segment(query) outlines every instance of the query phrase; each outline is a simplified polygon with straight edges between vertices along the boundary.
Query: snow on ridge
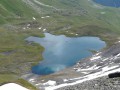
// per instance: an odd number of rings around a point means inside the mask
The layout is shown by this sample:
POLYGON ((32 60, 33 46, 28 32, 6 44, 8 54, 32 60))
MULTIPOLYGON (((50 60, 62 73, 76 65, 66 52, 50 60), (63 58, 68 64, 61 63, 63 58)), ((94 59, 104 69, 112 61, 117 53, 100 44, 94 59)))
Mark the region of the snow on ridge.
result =
POLYGON ((113 58, 115 59, 120 58, 120 53, 118 54, 113 58))
MULTIPOLYGON (((45 90, 53 90, 67 86, 70 86, 82 83, 83 82, 95 79, 101 77, 106 76, 111 73, 119 72, 120 70, 120 69, 119 65, 113 65, 115 66, 107 67, 109 66, 103 67, 103 69, 101 71, 91 74, 81 77, 70 79, 71 80, 77 80, 75 82, 69 83, 65 83, 58 85, 51 86, 45 87, 45 90)), ((69 79, 68 80, 69 82, 69 79)))
POLYGON ((103 73, 104 72, 109 70, 114 69, 120 66, 118 65, 114 66, 110 66, 112 67, 107 66, 102 68, 103 73))
POLYGON ((89 60, 93 61, 92 60, 100 59, 102 57, 100 56, 94 56, 89 60))
POLYGON ((14 83, 7 83, 9 84, 5 84, 1 86, 0 85, 0 90, 30 90, 26 88, 14 83))
POLYGON ((80 72, 84 74, 89 74, 89 72, 80 72))
POLYGON ((99 52, 95 54, 97 56, 101 54, 101 52, 99 52))
POLYGON ((102 53, 100 52, 98 53, 97 53, 90 58, 91 61, 99 59, 103 58, 102 57, 100 54, 102 53))
POLYGON ((81 69, 81 68, 76 71, 78 72, 81 71, 79 72, 84 71, 95 70, 99 68, 100 67, 96 67, 96 65, 92 65, 94 66, 84 69, 81 69))

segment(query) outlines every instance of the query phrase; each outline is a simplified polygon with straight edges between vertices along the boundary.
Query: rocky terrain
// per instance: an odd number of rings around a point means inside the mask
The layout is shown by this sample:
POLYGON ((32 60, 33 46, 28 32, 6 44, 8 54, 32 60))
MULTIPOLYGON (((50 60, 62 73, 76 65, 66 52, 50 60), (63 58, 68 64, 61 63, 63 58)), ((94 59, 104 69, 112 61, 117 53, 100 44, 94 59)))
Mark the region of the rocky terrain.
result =
POLYGON ((119 78, 111 79, 108 78, 108 74, 114 72, 119 71, 119 66, 120 46, 119 42, 109 49, 102 52, 99 52, 90 58, 84 59, 79 62, 74 66, 66 69, 62 71, 50 75, 42 76, 35 75, 31 73, 28 73, 35 64, 40 62, 43 58, 42 57, 42 53, 44 48, 39 45, 35 44, 28 43, 24 40, 30 36, 44 37, 43 32, 48 32, 52 34, 59 35, 65 35, 70 37, 91 36, 95 36, 99 37, 104 41, 110 46, 117 41, 120 35, 120 8, 112 8, 100 5, 95 3, 91 0, 0 0, 0 85, 5 84, 9 82, 13 82, 21 84, 31 90, 36 90, 35 88, 36 87, 40 90, 51 90, 55 89, 70 90, 80 90, 80 86, 82 90, 87 89, 91 89, 95 88, 96 90, 100 88, 101 90, 105 89, 110 87, 115 90, 119 90, 119 78), (28 84, 24 84, 25 80, 29 81, 31 83, 30 85, 28 84), (30 88, 32 83, 35 86, 34 89, 30 88), (110 81, 110 84, 105 84, 110 81), (87 87, 86 85, 91 86, 87 87), (96 84, 93 83, 98 83, 96 84))
POLYGON ((81 60, 74 66, 66 69, 62 71, 58 72, 57 73, 45 76, 39 76, 31 74, 24 75, 23 78, 27 80, 35 86, 41 90, 120 90, 120 80, 119 76, 114 78, 114 75, 113 78, 109 78, 108 75, 111 74, 118 72, 120 72, 120 42, 118 42, 113 45, 113 46, 108 49, 97 53, 91 57, 90 57, 86 59, 81 60))

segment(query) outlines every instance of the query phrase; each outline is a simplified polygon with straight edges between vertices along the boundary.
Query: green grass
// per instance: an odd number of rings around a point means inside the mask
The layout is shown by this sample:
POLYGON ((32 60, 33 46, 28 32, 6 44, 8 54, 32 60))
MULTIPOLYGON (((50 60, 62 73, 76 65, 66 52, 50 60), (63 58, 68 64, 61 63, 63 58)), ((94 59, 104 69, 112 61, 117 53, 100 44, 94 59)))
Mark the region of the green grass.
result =
POLYGON ((7 73, 0 73, 0 85, 3 85, 7 83, 12 83, 10 82, 15 83, 16 83, 24 87, 25 87, 30 90, 39 90, 31 84, 25 80, 21 78, 18 77, 18 75, 16 75, 13 73, 9 73, 5 72, 7 73))
MULTIPOLYGON (((0 16, 1 16, 0 21, 2 20, 3 21, 9 22, 8 23, 12 21, 13 23, 15 19, 16 21, 16 18, 19 22, 19 20, 23 20, 24 18, 24 20, 28 19, 32 19, 33 15, 34 17, 38 16, 38 13, 34 11, 34 10, 29 7, 24 3, 20 0, 8 0, 10 1, 6 0, 0 0, 0 13, 1 11, 0 16)), ((0 22, 0 24, 4 24, 6 22, 0 22)))
POLYGON ((22 79, 19 79, 18 76, 19 76, 30 70, 32 66, 36 64, 41 60, 43 59, 42 57, 42 53, 44 49, 44 48, 39 45, 35 43, 29 43, 25 41, 25 38, 32 36, 44 37, 42 30, 38 30, 38 27, 34 27, 30 29, 27 29, 23 30, 24 24, 22 27, 21 23, 24 23, 33 22, 32 16, 33 18, 34 16, 37 20, 36 21, 42 29, 46 28, 48 32, 52 33, 53 34, 59 34, 57 35, 63 34, 70 37, 76 37, 75 33, 79 35, 77 36, 95 36, 99 37, 103 40, 106 41, 107 45, 110 46, 115 42, 117 41, 120 35, 120 9, 118 8, 113 8, 109 7, 99 8, 95 7, 93 2, 88 2, 88 0, 37 0, 44 4, 52 6, 58 9, 60 9, 59 10, 41 5, 38 4, 31 0, 36 6, 40 7, 41 11, 37 12, 31 7, 20 0, 0 0, 0 69, 1 67, 0 74, 0 84, 6 83, 9 82, 15 82, 20 84, 26 87, 28 87, 32 90, 36 90, 36 88, 32 87, 32 85, 22 79), (42 19, 41 16, 45 16, 47 15, 51 16, 49 17, 51 18, 46 18, 42 19), (101 12, 106 12, 105 14, 101 14, 101 12), (66 27, 70 27, 71 28, 66 28, 66 27))
MULTIPOLYGON (((0 47, 0 69, 1 67, 0 74, 0 84, 4 84, 10 82, 15 82, 16 80, 23 85, 25 82, 24 83, 19 80, 18 81, 19 76, 25 73, 26 72, 30 71, 32 66, 37 64, 39 61, 43 59, 41 53, 43 52, 44 48, 37 44, 36 43, 28 44, 24 39, 29 36, 33 35, 43 37, 43 34, 42 34, 38 31, 37 30, 33 32, 34 31, 29 32, 19 31, 18 32, 14 31, 4 30, 2 27, 0 30, 0 44, 1 42, 0 47), (7 52, 9 52, 9 54, 4 54, 7 52)), ((29 83, 27 87, 27 82, 26 84, 25 84, 27 88, 29 85, 29 83)), ((29 89, 32 90, 36 90, 34 89, 29 89)))
POLYGON ((16 83, 28 88, 30 90, 38 90, 38 89, 28 82, 26 80, 22 79, 18 79, 16 82, 16 83))
POLYGON ((17 75, 10 73, 5 73, 1 74, 0 72, 0 85, 11 82, 15 82, 13 81, 15 80, 19 77, 17 75))
MULTIPOLYGON (((9 65, 5 67, 7 67, 16 66, 16 68, 13 68, 16 70, 17 69, 17 63, 18 65, 22 64, 29 62, 33 63, 34 65, 34 63, 40 61, 38 60, 42 60, 42 55, 39 53, 42 53, 44 49, 40 45, 33 43, 34 44, 29 44, 24 40, 25 38, 34 34, 35 36, 35 31, 33 34, 31 31, 30 35, 28 32, 21 32, 9 31, 1 29, 0 30, 0 44, 1 42, 0 47, 0 54, 1 52, 0 57, 1 57, 0 60, 0 67, 4 67, 6 64, 9 65), (9 55, 3 54, 6 52, 10 52, 10 54, 9 55), (5 62, 5 65, 4 64, 5 62)), ((36 36, 38 36, 38 33, 41 37, 41 33, 40 32, 36 32, 36 36)), ((18 71, 14 72, 16 73, 18 71)), ((18 69, 19 71, 19 68, 18 69)))
MULTIPOLYGON (((120 25, 119 27, 120 21, 120 10, 118 8, 114 8, 106 7, 102 9, 96 8, 93 4, 93 2, 89 2, 86 0, 74 0, 76 1, 71 0, 67 1, 61 0, 38 0, 42 2, 47 5, 56 6, 54 7, 59 8, 63 10, 59 15, 61 15, 57 18, 57 23, 59 19, 62 20, 64 21, 62 22, 68 21, 65 23, 72 23, 74 27, 79 27, 89 25, 96 25, 101 27, 108 28, 114 32, 120 33, 120 25), (81 11, 81 8, 87 12, 85 15, 80 15, 78 11, 80 9, 81 11), (64 13, 68 12, 69 12, 70 9, 72 13, 67 16, 63 16, 62 12, 64 13), (101 13, 101 12, 106 12, 103 16, 101 13), (65 12, 64 11, 65 8, 65 12)), ((59 22, 58 24, 60 24, 59 22)))

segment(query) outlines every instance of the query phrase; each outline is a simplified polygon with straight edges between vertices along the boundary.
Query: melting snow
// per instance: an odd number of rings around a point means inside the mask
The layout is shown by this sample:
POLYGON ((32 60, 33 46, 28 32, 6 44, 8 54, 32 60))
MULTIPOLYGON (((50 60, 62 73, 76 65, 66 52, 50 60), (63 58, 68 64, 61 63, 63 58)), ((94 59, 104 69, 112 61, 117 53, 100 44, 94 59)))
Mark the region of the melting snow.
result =
POLYGON ((120 53, 118 54, 113 58, 115 59, 120 58, 120 53))
POLYGON ((36 20, 35 16, 34 18, 33 16, 33 20, 36 20))
POLYGON ((119 57, 120 55, 120 53, 115 56, 119 57))
POLYGON ((52 86, 56 85, 56 81, 49 80, 49 81, 43 84, 44 85, 48 85, 52 86))
POLYGON ((44 18, 46 17, 42 17, 40 18, 44 18))
MULTIPOLYGON (((75 82, 69 83, 65 83, 58 85, 54 86, 56 85, 52 86, 54 85, 46 87, 45 86, 45 90, 53 90, 67 86, 69 86, 79 84, 83 82, 95 79, 101 77, 108 75, 108 74, 120 71, 120 68, 117 68, 120 66, 118 65, 110 67, 107 66, 102 69, 103 70, 92 74, 87 75, 82 77, 70 79, 71 80, 77 80, 75 82)), ((69 80, 68 79, 68 81, 69 81, 69 80)))
POLYGON ((47 31, 45 30, 47 29, 43 29, 43 32, 47 31))
POLYGON ((47 16, 45 17, 49 17, 51 16, 47 16))
POLYGON ((30 26, 30 24, 26 25, 29 26, 30 26))
POLYGON ((99 59, 102 57, 100 56, 94 56, 89 60, 94 60, 99 59))
POLYGON ((27 28, 24 27, 23 29, 25 30, 27 28))
POLYGON ((41 85, 41 83, 37 83, 39 84, 34 84, 37 86, 41 85))
POLYGON ((101 54, 101 52, 97 53, 94 55, 97 56, 101 54))
POLYGON ((69 81, 67 79, 63 79, 64 83, 65 82, 69 81))
POLYGON ((107 12, 101 12, 101 14, 105 14, 107 12))
POLYGON ((80 73, 87 74, 88 74, 88 72, 82 72, 80 73))
POLYGON ((0 90, 30 90, 26 88, 14 83, 7 83, 9 84, 5 84, 1 86, 0 85, 0 90))
POLYGON ((31 82, 32 82, 35 80, 33 79, 28 80, 31 82))
POLYGON ((40 17, 43 18, 49 18, 51 16, 46 16, 44 17, 40 17))
POLYGON ((103 72, 116 68, 120 66, 118 65, 114 66, 111 67, 107 66, 102 68, 102 72, 103 72))
POLYGON ((41 27, 38 28, 39 30, 43 28, 41 27))
POLYGON ((98 69, 100 67, 96 67, 96 65, 93 66, 89 68, 83 69, 81 69, 81 68, 77 70, 77 72, 81 71, 85 71, 94 70, 98 69))
POLYGON ((101 61, 105 61, 109 59, 110 58, 106 58, 101 61))

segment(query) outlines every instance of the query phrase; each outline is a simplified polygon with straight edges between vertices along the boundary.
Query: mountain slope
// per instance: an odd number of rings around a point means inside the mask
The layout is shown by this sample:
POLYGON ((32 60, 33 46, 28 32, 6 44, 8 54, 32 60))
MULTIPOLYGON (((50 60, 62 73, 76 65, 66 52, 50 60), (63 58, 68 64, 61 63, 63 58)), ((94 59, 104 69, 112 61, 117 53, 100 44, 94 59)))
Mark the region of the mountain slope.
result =
MULTIPOLYGON (((93 25, 101 27, 107 28, 110 30, 108 31, 118 32, 120 28, 119 26, 120 20, 119 22, 120 17, 119 14, 119 9, 115 8, 112 8, 101 6, 91 1, 81 0, 60 0, 8 0, 1 0, 0 3, 0 10, 1 24, 7 22, 13 23, 11 22, 17 23, 24 22, 28 20, 32 20, 32 17, 36 17, 38 22, 39 21, 41 24, 45 24, 48 23, 49 20, 52 20, 52 24, 50 21, 51 26, 45 26, 52 31, 55 31, 55 29, 58 29, 62 27, 64 28, 65 26, 70 25, 72 29, 76 31, 78 29, 83 26, 89 25, 93 25), (52 19, 48 18, 45 20, 44 20, 40 18, 48 15, 52 17, 50 18, 52 19), (57 25, 55 24, 59 24, 59 26, 57 25), (50 28, 53 27, 55 28, 50 28), (63 23, 65 24, 62 24, 63 23)), ((66 33, 62 31, 61 32, 57 31, 56 33, 66 33)))
MULTIPOLYGON (((9 82, 15 82, 22 75, 30 71, 31 67, 35 64, 42 60, 42 53, 44 49, 40 46, 36 44, 25 42, 25 38, 31 36, 35 36, 44 37, 43 32, 48 32, 52 34, 59 34, 59 35, 63 34, 67 36, 73 37, 88 36, 97 36, 101 38, 103 40, 110 46, 114 44, 114 42, 118 41, 120 34, 120 9, 118 8, 113 8, 100 5, 99 5, 95 3, 91 1, 93 0, 0 0, 0 69, 1 67, 0 74, 0 85, 9 82)), ((71 72, 73 75, 69 78, 73 78, 75 77, 80 75, 78 74, 74 74, 71 72)), ((62 77, 65 73, 62 73, 62 75, 55 75, 56 76, 62 77)), ((33 83, 36 87, 39 87, 39 83, 37 81, 37 86, 33 83)), ((64 81, 59 81, 57 82, 61 84, 64 81)), ((81 75, 83 75, 88 72, 85 72, 81 75)), ((71 80, 67 81, 71 83, 71 80)), ((23 80, 19 82, 23 83, 23 80)), ((41 82, 45 83, 44 80, 41 82)), ((67 69, 65 72, 67 73, 67 69)), ((50 77, 54 77, 54 75, 53 76, 50 77)))
POLYGON ((37 15, 37 13, 29 7, 23 2, 20 0, 8 0, 10 1, 6 0, 0 0, 0 15, 1 19, 0 17, 1 24, 5 23, 6 21, 6 23, 11 21, 14 20, 19 20, 24 19, 22 18, 28 19, 32 17, 37 15), (5 22, 2 22, 3 21, 5 22))

